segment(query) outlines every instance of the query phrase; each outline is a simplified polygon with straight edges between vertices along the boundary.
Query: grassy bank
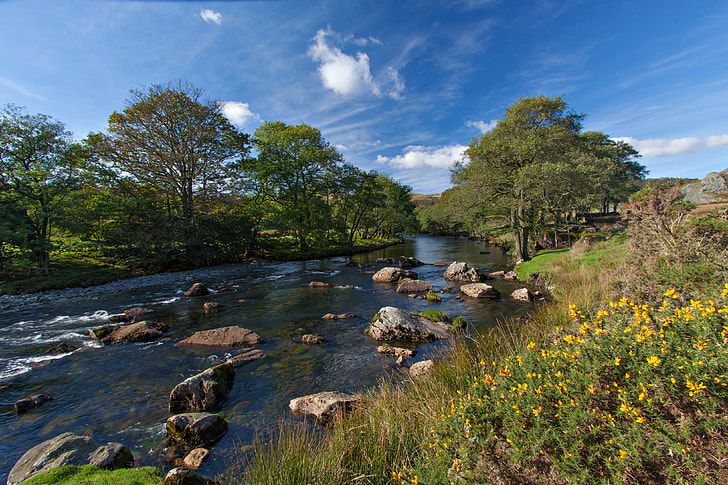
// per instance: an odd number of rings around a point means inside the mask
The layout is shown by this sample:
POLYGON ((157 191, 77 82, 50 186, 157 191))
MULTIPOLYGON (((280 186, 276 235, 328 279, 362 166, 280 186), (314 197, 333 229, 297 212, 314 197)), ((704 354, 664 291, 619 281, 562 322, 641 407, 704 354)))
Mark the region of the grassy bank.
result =
MULTIPOLYGON (((0 295, 10 295, 60 289, 98 285, 120 279, 147 274, 195 269, 195 266, 161 266, 141 269, 131 261, 116 261, 110 258, 94 258, 85 253, 64 252, 52 256, 48 275, 31 266, 23 267, 17 266, 8 268, 4 275, 0 275, 0 295)), ((270 260, 289 261, 351 255, 375 250, 403 242, 400 237, 384 240, 358 240, 352 245, 346 245, 300 251, 291 249, 292 243, 281 242, 271 248, 253 256, 270 260)))
POLYGON ((67 465, 42 473, 22 482, 25 485, 45 485, 49 484, 60 485, 160 485, 163 481, 158 469, 151 467, 144 467, 128 469, 122 469, 110 471, 102 470, 92 466, 86 466, 82 467, 67 465))
POLYGON ((401 385, 384 385, 367 393, 365 404, 340 421, 322 437, 307 432, 305 427, 282 425, 280 440, 256 444, 255 458, 228 472, 230 483, 281 484, 318 483, 457 483, 564 483, 724 483, 726 478, 720 464, 728 457, 728 427, 721 418, 728 409, 728 353, 728 324, 726 318, 728 290, 718 291, 714 300, 691 301, 670 290, 656 306, 623 299, 608 304, 629 257, 629 238, 623 236, 554 256, 548 253, 535 258, 533 268, 548 269, 555 287, 556 303, 536 305, 527 323, 505 320, 488 334, 457 340, 431 376, 404 381, 401 385))

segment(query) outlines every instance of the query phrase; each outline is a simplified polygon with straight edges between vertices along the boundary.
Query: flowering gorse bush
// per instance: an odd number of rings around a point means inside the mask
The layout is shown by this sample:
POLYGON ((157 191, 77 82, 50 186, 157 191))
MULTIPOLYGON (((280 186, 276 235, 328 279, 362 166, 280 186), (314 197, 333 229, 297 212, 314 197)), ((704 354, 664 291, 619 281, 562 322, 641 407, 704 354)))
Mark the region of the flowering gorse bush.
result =
POLYGON ((424 446, 424 465, 418 470, 410 469, 394 474, 396 483, 680 483, 723 483, 728 477, 721 464, 728 459, 728 306, 721 303, 728 298, 727 283, 718 304, 712 300, 683 302, 673 289, 667 292, 657 308, 622 298, 590 318, 574 306, 569 307, 574 325, 567 330, 559 327, 547 345, 528 344, 524 352, 499 362, 482 361, 468 389, 462 389, 441 412, 438 424, 431 431, 431 439, 424 446))

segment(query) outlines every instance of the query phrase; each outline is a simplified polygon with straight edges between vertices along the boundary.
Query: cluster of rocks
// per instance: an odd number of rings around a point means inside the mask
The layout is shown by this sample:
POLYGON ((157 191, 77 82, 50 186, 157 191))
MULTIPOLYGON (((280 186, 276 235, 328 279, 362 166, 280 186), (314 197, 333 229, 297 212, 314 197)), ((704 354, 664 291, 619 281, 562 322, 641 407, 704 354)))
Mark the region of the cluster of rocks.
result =
MULTIPOLYGON (((165 478, 164 483, 168 485, 188 483, 214 483, 198 476, 194 473, 210 455, 208 447, 217 442, 227 431, 227 422, 219 415, 210 413, 219 408, 232 387, 237 368, 265 356, 262 350, 253 349, 237 354, 224 363, 205 370, 184 380, 173 388, 169 397, 169 411, 171 415, 165 425, 167 436, 161 447, 174 447, 183 451, 182 467, 173 469, 165 478)), ((64 465, 93 465, 106 470, 134 466, 134 457, 126 446, 116 443, 98 446, 90 436, 77 436, 71 433, 65 433, 40 444, 26 452, 11 470, 8 483, 13 485, 42 472, 64 465)), ((118 325, 108 325, 90 330, 91 335, 103 344, 113 344, 148 341, 158 338, 167 330, 167 326, 144 319, 154 314, 150 309, 135 308, 109 319, 118 325)), ((175 344, 180 346, 228 348, 251 347, 263 342, 262 338, 254 332, 237 326, 229 326, 197 332, 175 344)), ((18 414, 26 412, 51 400, 49 396, 42 394, 19 400, 14 406, 18 414)), ((201 283, 195 283, 185 294, 191 297, 209 294, 209 290, 201 283)))

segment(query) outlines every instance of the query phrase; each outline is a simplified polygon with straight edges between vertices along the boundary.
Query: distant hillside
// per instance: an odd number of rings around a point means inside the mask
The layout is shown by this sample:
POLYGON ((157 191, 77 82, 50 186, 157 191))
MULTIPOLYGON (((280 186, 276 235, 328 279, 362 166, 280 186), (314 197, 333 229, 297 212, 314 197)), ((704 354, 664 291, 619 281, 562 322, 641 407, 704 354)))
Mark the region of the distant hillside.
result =
POLYGON ((441 194, 433 194, 427 195, 416 193, 410 193, 411 201, 415 204, 417 209, 421 210, 435 205, 440 201, 441 194))

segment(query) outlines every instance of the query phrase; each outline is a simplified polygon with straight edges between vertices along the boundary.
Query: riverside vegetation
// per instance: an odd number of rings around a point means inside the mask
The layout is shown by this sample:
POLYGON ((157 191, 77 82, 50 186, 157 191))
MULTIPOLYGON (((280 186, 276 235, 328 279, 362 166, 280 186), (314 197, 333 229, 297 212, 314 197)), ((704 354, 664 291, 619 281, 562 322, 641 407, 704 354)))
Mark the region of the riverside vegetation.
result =
MULTIPOLYGON (((728 238, 728 211, 694 219, 682 213, 678 200, 668 204, 635 204, 629 234, 621 233, 593 246, 582 245, 553 259, 553 253, 535 257, 534 264, 545 261, 553 282, 556 302, 537 306, 526 323, 505 320, 490 333, 458 341, 430 377, 412 379, 399 386, 383 385, 369 392, 362 407, 339 421, 325 436, 294 425, 282 424, 278 441, 257 443, 254 456, 229 469, 230 483, 397 483, 401 484, 528 483, 725 483, 724 459, 728 458, 728 431, 723 417, 728 408, 728 289, 724 248, 728 238), (675 238, 678 244, 668 248, 643 244, 649 227, 659 220, 675 222, 661 226, 661 237, 675 238), (708 226, 697 255, 683 243, 708 226), (698 264, 704 271, 698 282, 694 271, 678 272, 671 267, 698 264), (664 264, 641 265, 648 258, 664 264), (713 260, 701 259, 700 254, 713 254, 713 260)), ((661 199, 669 189, 657 188, 638 195, 636 201, 661 199)))

